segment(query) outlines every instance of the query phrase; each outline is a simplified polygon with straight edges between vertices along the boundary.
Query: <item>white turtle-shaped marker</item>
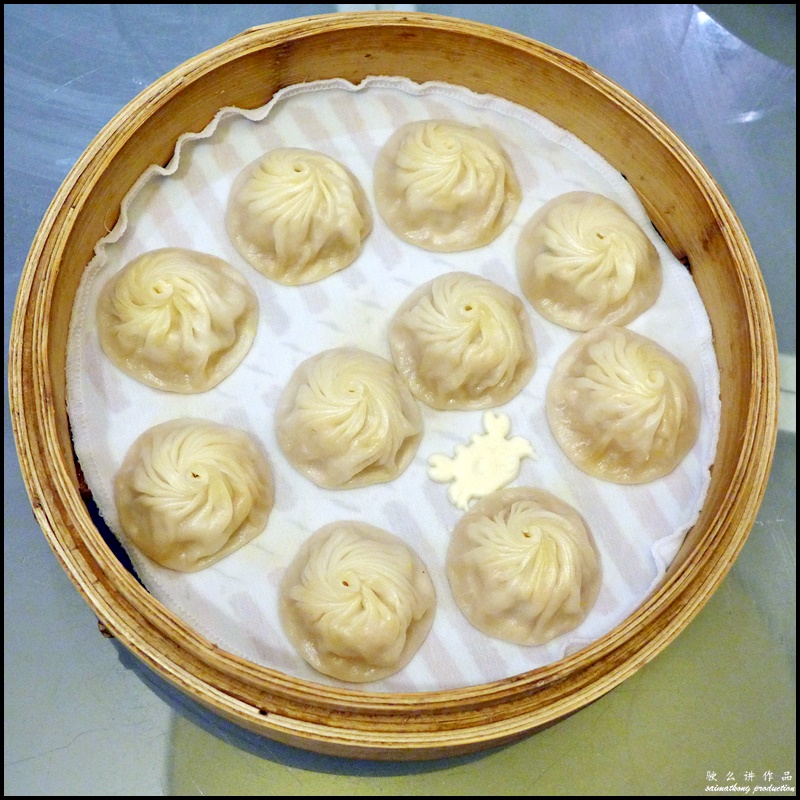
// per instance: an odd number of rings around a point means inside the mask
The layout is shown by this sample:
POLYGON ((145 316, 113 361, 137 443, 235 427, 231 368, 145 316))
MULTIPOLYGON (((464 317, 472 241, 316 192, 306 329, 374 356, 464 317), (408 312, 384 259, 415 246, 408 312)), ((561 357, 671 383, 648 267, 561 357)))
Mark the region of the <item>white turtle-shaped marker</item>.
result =
POLYGON ((458 508, 466 511, 471 500, 483 497, 505 486, 519 475, 521 459, 527 457, 538 458, 530 442, 519 436, 507 439, 511 425, 510 417, 488 411, 483 415, 484 434, 475 434, 470 437, 470 444, 456 446, 454 458, 441 454, 431 455, 428 460, 428 474, 431 479, 440 483, 452 482, 448 492, 448 498, 458 508))

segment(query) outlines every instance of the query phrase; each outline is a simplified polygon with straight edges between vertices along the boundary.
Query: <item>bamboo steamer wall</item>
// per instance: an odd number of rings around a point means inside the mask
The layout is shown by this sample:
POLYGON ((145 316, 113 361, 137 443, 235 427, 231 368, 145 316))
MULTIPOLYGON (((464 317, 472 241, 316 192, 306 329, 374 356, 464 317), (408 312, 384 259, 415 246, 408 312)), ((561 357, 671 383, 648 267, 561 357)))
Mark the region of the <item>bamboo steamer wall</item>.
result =
POLYGON ((48 210, 32 246, 20 286, 12 332, 9 395, 20 460, 35 515, 61 563, 105 627, 146 664, 201 703, 225 717, 267 737, 323 753, 381 759, 423 759, 468 752, 510 741, 557 721, 602 696, 658 653, 688 624, 726 574, 749 532, 766 484, 777 431, 777 346, 765 288, 748 240, 729 204, 699 161, 665 125, 630 95, 577 59, 507 31, 469 22, 427 15, 371 12, 305 18, 250 30, 176 68, 139 95, 104 128, 71 171, 48 210), (222 106, 259 107, 283 86, 337 76, 355 82, 376 74, 458 83, 478 92, 491 92, 540 113, 579 136, 629 179, 668 246, 690 268, 711 320, 721 377, 722 422, 717 456, 706 504, 660 588, 635 614, 592 646, 555 664, 496 683, 448 692, 390 695, 327 688, 287 676, 221 652, 155 601, 119 563, 92 522, 80 492, 65 403, 65 351, 71 309, 83 269, 91 259, 95 243, 116 223, 122 199, 147 166, 168 163, 180 134, 202 130, 222 106))

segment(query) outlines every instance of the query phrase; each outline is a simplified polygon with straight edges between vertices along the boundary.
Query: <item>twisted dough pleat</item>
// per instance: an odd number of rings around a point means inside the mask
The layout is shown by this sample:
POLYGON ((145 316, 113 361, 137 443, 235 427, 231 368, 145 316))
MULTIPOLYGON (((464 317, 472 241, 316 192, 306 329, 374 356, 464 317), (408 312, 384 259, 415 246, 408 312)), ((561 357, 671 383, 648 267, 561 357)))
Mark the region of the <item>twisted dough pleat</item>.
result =
POLYGON ((408 546, 392 534, 365 523, 345 521, 324 526, 308 540, 288 569, 281 586, 281 618, 287 634, 301 656, 320 672, 346 681, 361 682, 376 680, 392 674, 407 664, 424 640, 431 626, 435 610, 435 591, 424 564, 408 546))
POLYGON ((194 571, 208 567, 252 539, 264 529, 273 503, 273 485, 270 468, 261 450, 246 432, 207 421, 186 418, 160 424, 143 433, 131 447, 116 478, 116 503, 123 531, 142 552, 158 564, 178 571, 194 571))
POLYGON ((394 362, 414 395, 427 404, 438 409, 490 408, 506 402, 522 390, 535 369, 535 346, 528 318, 520 299, 490 281, 468 273, 452 272, 441 276, 419 288, 404 302, 395 314, 390 325, 389 338, 394 362))
POLYGON ((662 277, 660 260, 655 247, 642 230, 619 205, 600 195, 587 192, 571 192, 555 198, 540 209, 523 229, 517 251, 517 269, 523 293, 543 316, 570 329, 585 331, 597 326, 630 322, 655 302, 661 289, 662 277))
POLYGON ((324 488, 351 488, 393 480, 406 468, 415 453, 422 434, 422 421, 418 406, 391 363, 373 354, 354 348, 340 348, 326 351, 303 362, 294 373, 278 404, 276 419, 278 441, 284 453, 296 469, 324 488))
POLYGON ((521 190, 512 165, 491 131, 448 120, 428 120, 408 124, 397 130, 382 148, 375 166, 375 198, 379 212, 392 231, 401 238, 428 250, 450 252, 475 248, 492 242, 507 226, 515 214, 521 200, 521 190))
POLYGON ((226 262, 211 255, 179 248, 165 248, 144 253, 129 263, 105 285, 98 301, 97 316, 100 341, 104 351, 115 365, 141 382, 159 389, 183 393, 196 393, 211 389, 235 369, 250 349, 258 325, 258 309, 256 296, 244 277, 226 262))
POLYGON ((693 381, 685 366, 656 342, 624 328, 602 327, 585 333, 569 348, 556 365, 548 387, 547 412, 550 426, 561 448, 574 463, 589 474, 614 482, 629 484, 645 483, 672 472, 692 447, 698 435, 700 418, 699 396, 693 381))
POLYGON ((594 603, 600 586, 600 569, 591 536, 582 518, 572 507, 545 491, 529 488, 513 488, 498 491, 478 502, 462 519, 455 528, 448 551, 447 564, 448 579, 456 602, 470 623, 487 635, 524 645, 541 645, 580 625, 594 603))
POLYGON ((228 233, 237 250, 253 267, 281 284, 296 285, 314 282, 350 265, 361 252, 362 242, 372 229, 372 217, 364 191, 353 174, 343 165, 322 153, 300 148, 279 148, 269 152, 246 167, 236 179, 230 194, 226 218, 228 233))

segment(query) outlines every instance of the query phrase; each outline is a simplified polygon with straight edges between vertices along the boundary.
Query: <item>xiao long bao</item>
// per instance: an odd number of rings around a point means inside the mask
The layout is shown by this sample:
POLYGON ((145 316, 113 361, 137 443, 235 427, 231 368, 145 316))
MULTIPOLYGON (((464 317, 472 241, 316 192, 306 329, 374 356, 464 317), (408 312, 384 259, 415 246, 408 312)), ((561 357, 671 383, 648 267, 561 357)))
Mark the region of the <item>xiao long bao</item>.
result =
POLYGON ((393 480, 405 470, 415 453, 422 436, 423 424, 419 407, 391 363, 381 357, 356 348, 338 348, 321 353, 306 360, 296 369, 281 397, 276 412, 277 438, 282 451, 297 470, 321 487, 331 489, 354 488, 393 480))
POLYGON ((424 562, 401 540, 389 532, 364 523, 343 520, 325 526, 308 539, 287 570, 280 588, 280 615, 285 632, 299 654, 319 672, 344 681, 363 682, 378 680, 397 672, 409 662, 424 641, 432 625, 436 604, 435 591, 424 562))
POLYGON ((140 436, 130 448, 116 477, 116 504, 123 532, 145 555, 162 566, 178 571, 193 572, 210 566, 248 542, 264 530, 273 505, 273 484, 270 467, 259 446, 243 431, 204 420, 184 418, 157 425, 140 436))
POLYGON ((244 276, 224 261, 208 254, 179 248, 166 248, 147 252, 131 261, 103 287, 96 309, 100 343, 107 356, 120 369, 148 386, 177 393, 199 393, 213 388, 237 367, 251 347, 258 326, 258 308, 256 296, 244 276))
POLYGON ((372 230, 372 217, 364 191, 355 177, 344 165, 321 153, 301 148, 278 148, 267 153, 247 166, 236 179, 231 190, 226 217, 227 230, 233 244, 249 264, 267 277, 282 284, 297 285, 315 282, 350 265, 361 253, 363 241, 372 230))
POLYGON ((699 432, 700 408, 697 390, 686 367, 655 341, 624 328, 609 326, 588 331, 569 347, 556 365, 548 385, 546 407, 549 424, 558 444, 573 463, 592 476, 621 484, 639 484, 649 482, 672 472, 693 446, 699 432))
POLYGON ((628 323, 652 305, 660 293, 662 278, 660 259, 654 246, 643 231, 619 205, 601 195, 588 192, 571 192, 557 197, 541 207, 523 229, 517 250, 517 269, 522 291, 535 308, 547 319, 570 329, 584 331, 602 325, 628 323))
POLYGON ((599 590, 601 574, 592 538, 582 518, 575 509, 546 491, 525 487, 500 490, 479 501, 458 523, 453 533, 447 556, 447 574, 452 593, 460 610, 474 627, 491 637, 523 645, 540 645, 577 627, 591 610, 599 590))
POLYGON ((412 293, 396 312, 390 324, 389 339, 393 359, 398 370, 416 397, 435 409, 485 409, 503 404, 520 392, 535 371, 536 349, 529 321, 520 299, 491 281, 468 273, 451 271, 425 284, 412 293))
POLYGON ((491 131, 449 120, 428 120, 408 124, 398 129, 380 151, 375 168, 374 184, 376 205, 387 226, 402 239, 430 251, 453 252, 476 248, 491 242, 503 232, 517 211, 521 198, 521 190, 511 163, 491 131))

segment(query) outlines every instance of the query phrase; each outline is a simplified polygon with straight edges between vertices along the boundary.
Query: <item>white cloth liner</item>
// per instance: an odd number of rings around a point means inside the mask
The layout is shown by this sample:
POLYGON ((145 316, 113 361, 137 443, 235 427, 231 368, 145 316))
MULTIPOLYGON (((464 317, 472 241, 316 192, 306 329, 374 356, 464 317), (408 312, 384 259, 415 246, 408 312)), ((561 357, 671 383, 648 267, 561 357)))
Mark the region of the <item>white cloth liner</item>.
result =
POLYGON ((406 669, 382 681, 356 687, 365 691, 398 692, 446 690, 507 678, 563 658, 610 631, 640 605, 659 582, 704 503, 717 442, 720 412, 719 379, 708 317, 688 271, 674 258, 653 228, 631 186, 604 159, 571 134, 537 114, 503 99, 440 83, 416 84, 406 79, 376 77, 355 86, 339 79, 289 86, 258 111, 223 108, 203 132, 181 137, 169 165, 147 170, 124 200, 119 223, 97 246, 78 291, 71 321, 67 370, 68 406, 76 452, 100 512, 127 550, 146 587, 172 611, 221 648, 290 675, 328 685, 347 685, 316 673, 293 650, 280 627, 276 592, 283 572, 305 538, 325 524, 340 519, 359 519, 401 536, 428 565, 439 599, 431 634, 406 669), (512 419, 511 435, 530 439, 539 459, 525 459, 515 484, 544 488, 574 506, 589 523, 600 553, 604 579, 596 605, 580 628, 543 646, 523 647, 488 638, 470 626, 455 606, 444 572, 449 534, 462 513, 447 500, 447 487, 427 477, 427 458, 434 453, 449 454, 482 430, 482 412, 441 412, 421 406, 426 431, 413 463, 395 482, 346 491, 322 490, 298 475, 277 447, 272 417, 276 402, 295 367, 305 358, 332 347, 354 345, 388 358, 387 325, 393 312, 413 289, 445 271, 460 270, 482 275, 520 296, 514 255, 521 228, 541 205, 561 193, 580 189, 601 193, 622 205, 650 236, 662 259, 665 281, 657 303, 627 327, 658 341, 688 366, 701 395, 702 421, 697 445, 671 475, 643 486, 621 486, 591 478, 569 463, 550 433, 543 406, 547 382, 555 362, 578 334, 546 321, 526 302, 538 351, 537 371, 523 392, 500 409, 512 419), (290 146, 320 150, 347 165, 363 184, 372 205, 372 165, 381 146, 401 123, 428 118, 450 118, 492 129, 510 157, 523 189, 523 201, 513 222, 493 244, 465 253, 429 253, 397 239, 375 212, 375 226, 355 264, 317 283, 294 288, 275 284, 247 265, 228 239, 223 220, 229 189, 240 169, 270 148, 290 146), (113 478, 132 442, 151 426, 184 415, 244 428, 260 440, 269 456, 276 488, 276 503, 266 530, 247 546, 206 571, 184 575, 156 566, 123 539, 114 503, 113 478), (166 246, 193 248, 224 258, 247 276, 260 299, 260 324, 254 345, 240 366, 220 386, 200 395, 174 395, 144 386, 116 369, 99 348, 94 309, 100 289, 115 272, 143 251, 166 246))

